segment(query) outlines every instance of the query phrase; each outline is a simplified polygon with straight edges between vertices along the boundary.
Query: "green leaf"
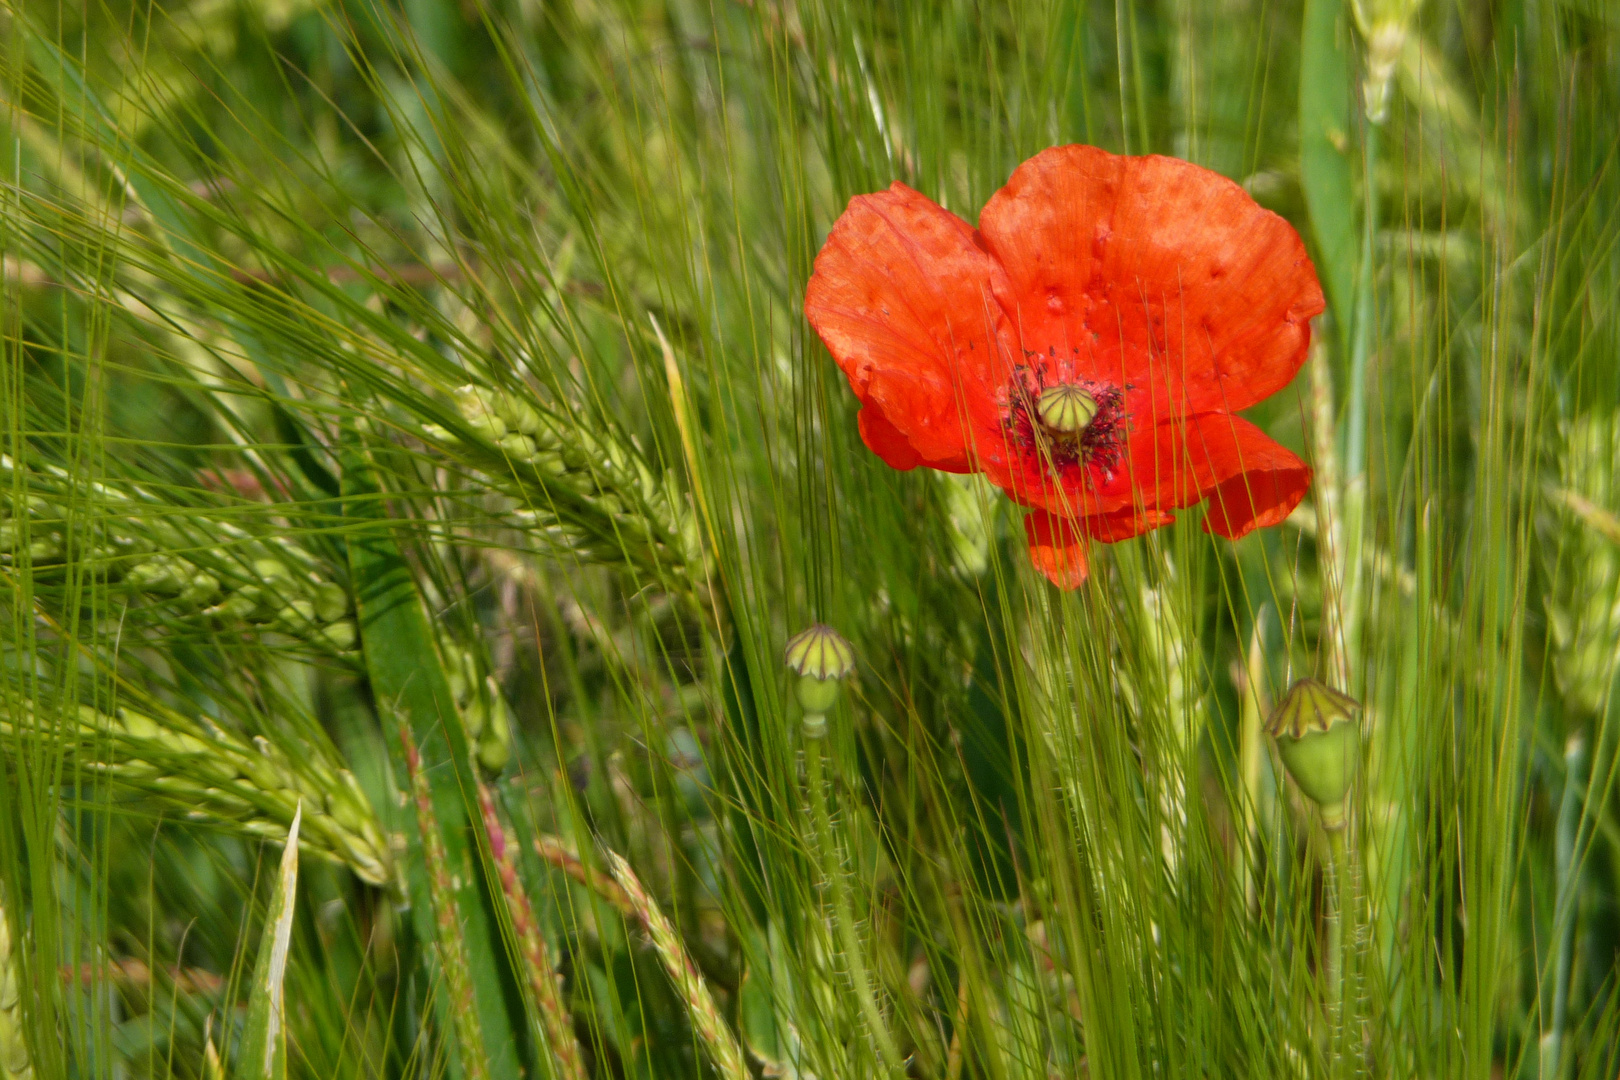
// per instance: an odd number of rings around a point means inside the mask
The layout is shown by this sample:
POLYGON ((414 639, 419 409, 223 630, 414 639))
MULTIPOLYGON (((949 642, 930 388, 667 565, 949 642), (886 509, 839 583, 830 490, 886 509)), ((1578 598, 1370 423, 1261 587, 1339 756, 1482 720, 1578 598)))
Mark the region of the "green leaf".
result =
POLYGON ((287 963, 295 905, 298 870, 298 839, 302 810, 301 800, 290 826, 266 920, 263 936, 250 990, 247 1018, 241 1049, 239 1074, 252 1080, 282 1080, 286 1075, 285 1026, 283 984, 287 963))
POLYGON ((1349 29, 1341 0, 1305 0, 1300 67, 1300 130, 1301 179, 1317 249, 1317 268, 1332 314, 1342 355, 1348 355, 1357 253, 1356 206, 1352 183, 1350 107, 1351 71, 1349 29))
MULTIPOLYGON (((493 897, 499 893, 498 873, 472 827, 479 819, 469 748, 413 575, 386 520, 372 461, 350 433, 342 458, 345 516, 367 526, 349 537, 349 555, 365 664, 380 717, 393 735, 401 724, 408 728, 431 786, 432 803, 455 892, 478 1017, 492 1076, 519 1076, 526 1064, 518 1042, 523 1004, 493 897)), ((413 928, 419 941, 429 950, 435 940, 434 911, 419 835, 413 835, 407 873, 413 928)), ((387 738, 397 776, 408 775, 399 738, 387 738)), ((444 994, 437 994, 434 1005, 443 1031, 454 1032, 444 994)))

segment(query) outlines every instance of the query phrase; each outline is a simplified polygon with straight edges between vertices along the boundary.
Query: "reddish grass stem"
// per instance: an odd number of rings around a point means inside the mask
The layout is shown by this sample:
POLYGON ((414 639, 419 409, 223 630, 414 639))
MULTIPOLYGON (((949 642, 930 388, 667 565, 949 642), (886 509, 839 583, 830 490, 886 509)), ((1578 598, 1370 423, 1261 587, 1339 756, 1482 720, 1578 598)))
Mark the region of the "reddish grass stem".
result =
POLYGON ((515 840, 501 823, 492 795, 487 786, 479 783, 478 795, 485 828, 497 867, 513 928, 524 958, 526 971, 544 1029, 545 1040, 553 1055, 560 1080, 587 1080, 588 1075, 582 1049, 574 1033, 571 1016, 562 992, 561 979, 517 871, 515 840))
POLYGON ((435 951, 444 977, 452 1023, 465 1075, 470 1080, 490 1080, 490 1069, 479 1022, 454 888, 429 785, 409 729, 402 724, 400 734, 415 807, 436 931, 435 951))

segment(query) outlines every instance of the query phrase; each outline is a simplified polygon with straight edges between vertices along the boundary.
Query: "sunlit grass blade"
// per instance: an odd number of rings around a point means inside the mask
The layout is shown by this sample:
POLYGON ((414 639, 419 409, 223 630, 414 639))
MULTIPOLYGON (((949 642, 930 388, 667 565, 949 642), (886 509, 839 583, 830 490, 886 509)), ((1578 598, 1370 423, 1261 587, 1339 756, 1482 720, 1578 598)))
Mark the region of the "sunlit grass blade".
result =
POLYGON ((408 778, 417 804, 417 828, 406 869, 413 924, 420 943, 436 943, 449 953, 445 966, 464 958, 470 983, 458 994, 436 997, 438 1014, 466 1043, 475 1024, 479 1036, 461 1048, 466 1075, 506 1075, 523 1059, 508 993, 512 975, 508 947, 491 898, 499 893, 499 876, 470 828, 479 820, 473 757, 434 644, 416 584, 381 514, 372 463, 358 443, 343 458, 343 479, 347 510, 367 531, 350 533, 349 546, 363 650, 379 712, 400 750, 394 762, 399 775, 408 778), (433 867, 424 861, 429 849, 437 853, 433 867))
POLYGON ((249 989, 246 1020, 238 1053, 241 1074, 251 1080, 284 1080, 287 1074, 285 979, 297 898, 298 860, 297 841, 302 810, 300 805, 294 813, 275 878, 266 914, 264 930, 249 989))

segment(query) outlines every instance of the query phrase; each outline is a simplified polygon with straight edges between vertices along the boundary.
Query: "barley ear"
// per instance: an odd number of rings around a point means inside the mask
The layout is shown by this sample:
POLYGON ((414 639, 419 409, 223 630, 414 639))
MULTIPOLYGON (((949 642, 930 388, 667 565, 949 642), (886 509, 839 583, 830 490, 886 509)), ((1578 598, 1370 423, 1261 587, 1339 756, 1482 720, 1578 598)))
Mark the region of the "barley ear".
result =
POLYGON ((407 727, 402 726, 400 731, 422 847, 435 926, 434 950, 443 976, 453 1030, 465 1075, 471 1080, 488 1080, 491 1075, 472 986, 470 964, 461 934, 461 920, 439 824, 428 782, 415 743, 407 727))
POLYGON ((562 990, 562 980, 540 928, 533 907, 518 875, 515 839, 500 821, 492 794, 487 785, 478 785, 479 802, 492 854, 498 867, 501 885, 543 1029, 544 1040, 555 1060, 559 1080, 587 1080, 588 1076, 581 1047, 574 1033, 571 1017, 562 990))
POLYGON ((627 862, 610 850, 606 855, 610 870, 646 929, 654 948, 687 1005, 696 1032, 705 1045, 717 1070, 725 1080, 749 1080, 750 1076, 738 1041, 728 1026, 704 980, 687 953, 674 927, 644 888, 627 862))

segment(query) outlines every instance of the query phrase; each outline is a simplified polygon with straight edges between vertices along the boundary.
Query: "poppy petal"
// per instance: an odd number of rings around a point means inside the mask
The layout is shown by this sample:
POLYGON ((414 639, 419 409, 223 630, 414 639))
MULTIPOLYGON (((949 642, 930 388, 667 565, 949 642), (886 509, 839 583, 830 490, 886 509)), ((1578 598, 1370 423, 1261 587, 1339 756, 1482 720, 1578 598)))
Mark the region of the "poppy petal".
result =
POLYGON ((1085 548, 1086 539, 1074 521, 1042 510, 1035 510, 1025 517, 1024 522, 1031 560, 1035 568, 1059 588, 1067 590, 1078 588, 1086 579, 1089 572, 1085 548))
POLYGON ((985 207, 979 222, 985 245, 1006 271, 996 296, 1020 335, 1020 350, 1071 360, 1081 371, 1128 387, 1137 421, 1149 425, 1176 415, 1238 411, 1287 386, 1304 361, 1309 341, 1309 320, 1324 309, 1323 295, 1302 241, 1286 220, 1258 206, 1241 187, 1221 175, 1184 161, 1158 156, 1120 157, 1086 145, 1049 148, 1024 163, 985 207))
POLYGON ((1087 540, 1116 543, 1174 522, 1173 514, 1153 509, 1128 509, 1076 520, 1038 509, 1025 516, 1024 523, 1032 561, 1039 571, 1060 588, 1074 589, 1086 580, 1089 570, 1085 547, 1087 540))
POLYGON ((1303 461, 1246 420, 1234 416, 1210 415, 1196 418, 1197 442, 1206 459, 1200 472, 1208 469, 1208 512, 1202 526, 1206 532, 1236 540, 1258 528, 1280 524, 1298 506, 1308 489, 1312 471, 1303 461))
POLYGON ((896 434, 914 450, 918 463, 960 471, 966 468, 973 428, 995 430, 994 386, 1006 381, 997 330, 1000 310, 990 294, 994 263, 977 244, 972 227, 926 197, 897 182, 888 191, 855 197, 835 224, 817 260, 806 294, 805 313, 867 409, 876 404, 890 431, 881 431, 877 414, 863 421, 863 438, 886 460, 896 463, 880 446, 893 448, 896 434))
POLYGON ((1094 515, 1082 520, 1081 527, 1088 536, 1105 543, 1116 543, 1170 524, 1174 521, 1174 515, 1159 509, 1145 507, 1140 509, 1128 508, 1105 514, 1094 515))
MULTIPOLYGON (((869 449, 891 467, 904 472, 926 463, 902 433, 875 403, 869 402, 860 409, 857 417, 858 429, 864 443, 869 449)), ((959 459, 926 462, 927 466, 947 472, 964 473, 972 471, 966 456, 959 459)))
POLYGON ((922 458, 876 404, 868 403, 861 408, 857 416, 858 430, 865 445, 888 465, 898 470, 905 471, 913 469, 922 463, 922 458))

